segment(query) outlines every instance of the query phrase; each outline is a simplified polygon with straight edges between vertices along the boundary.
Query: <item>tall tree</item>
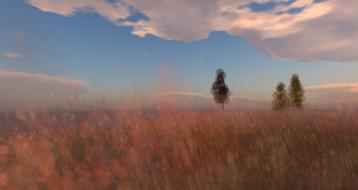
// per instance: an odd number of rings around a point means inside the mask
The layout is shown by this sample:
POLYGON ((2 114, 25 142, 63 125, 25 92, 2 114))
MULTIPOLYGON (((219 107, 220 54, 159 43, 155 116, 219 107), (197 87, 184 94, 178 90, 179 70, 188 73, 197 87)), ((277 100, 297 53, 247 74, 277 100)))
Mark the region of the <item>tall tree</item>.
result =
POLYGON ((272 105, 273 110, 278 111, 283 110, 289 107, 289 101, 286 90, 285 84, 283 82, 279 82, 277 85, 276 90, 273 95, 273 100, 272 105))
POLYGON ((305 99, 304 95, 305 93, 305 92, 299 78, 298 74, 293 74, 290 81, 289 94, 290 105, 294 108, 298 109, 302 109, 303 107, 303 103, 305 99))
POLYGON ((225 84, 226 74, 223 69, 218 69, 216 72, 216 78, 212 86, 211 92, 215 101, 217 104, 221 104, 221 109, 224 110, 224 104, 229 102, 230 91, 229 90, 228 86, 225 84))

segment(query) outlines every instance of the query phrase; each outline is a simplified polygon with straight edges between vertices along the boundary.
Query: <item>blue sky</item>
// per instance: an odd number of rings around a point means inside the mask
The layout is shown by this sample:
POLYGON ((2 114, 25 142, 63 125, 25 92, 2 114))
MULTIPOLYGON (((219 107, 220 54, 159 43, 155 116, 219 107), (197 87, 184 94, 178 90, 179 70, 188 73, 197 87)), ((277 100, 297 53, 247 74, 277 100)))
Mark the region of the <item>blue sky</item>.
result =
MULTIPOLYGON (((128 95, 127 91, 133 91, 145 94, 153 94, 162 84, 163 90, 196 92, 209 95, 216 68, 223 68, 228 74, 227 82, 233 94, 248 97, 270 98, 275 85, 280 81, 287 82, 291 74, 298 73, 301 77, 304 86, 344 83, 354 83, 358 81, 358 65, 355 59, 358 55, 347 55, 347 62, 344 57, 333 57, 329 55, 306 53, 312 57, 303 57, 301 62, 299 56, 282 55, 283 50, 276 50, 274 46, 279 46, 286 39, 280 36, 260 41, 243 32, 243 35, 238 35, 230 29, 223 31, 212 29, 207 37, 184 39, 179 35, 177 39, 172 33, 165 34, 161 32, 139 36, 133 32, 133 26, 121 26, 102 15, 100 11, 75 11, 68 15, 62 15, 55 11, 44 11, 42 7, 37 7, 41 1, 37 4, 20 0, 1 0, 0 5, 0 70, 12 72, 42 74, 48 76, 68 78, 81 81, 103 95, 116 95, 121 96, 128 95)), ((271 10, 276 7, 269 3, 260 4, 248 5, 253 13, 271 10)), ((153 21, 138 9, 128 17, 122 20, 130 21, 147 20, 153 21)), ((295 43, 282 45, 286 48, 291 46, 295 49, 295 43)), ((281 3, 288 6, 295 1, 281 3)), ((337 54, 345 50, 336 49, 337 54)))

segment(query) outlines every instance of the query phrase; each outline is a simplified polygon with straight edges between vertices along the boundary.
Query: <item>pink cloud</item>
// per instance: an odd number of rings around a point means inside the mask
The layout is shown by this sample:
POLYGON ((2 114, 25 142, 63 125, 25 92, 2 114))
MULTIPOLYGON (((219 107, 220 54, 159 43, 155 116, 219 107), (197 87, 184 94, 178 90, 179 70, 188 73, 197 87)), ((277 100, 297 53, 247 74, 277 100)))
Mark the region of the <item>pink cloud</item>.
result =
POLYGON ((307 87, 307 90, 315 91, 320 90, 346 90, 352 92, 358 92, 358 83, 332 83, 328 84, 316 85, 307 87))
POLYGON ((112 21, 116 21, 118 19, 123 19, 130 15, 128 9, 124 4, 119 1, 112 3, 105 0, 28 0, 28 3, 36 7, 45 12, 50 12, 60 14, 66 16, 70 16, 77 12, 81 11, 88 12, 95 12, 108 19, 112 21))
POLYGON ((23 55, 17 52, 11 51, 7 51, 3 53, 4 56, 11 59, 16 59, 24 57, 23 56, 23 55))
POLYGON ((351 83, 332 83, 317 85, 310 86, 306 88, 307 94, 306 96, 308 104, 317 107, 325 108, 342 109, 349 109, 351 108, 356 109, 358 106, 358 83, 353 82, 351 83))
POLYGON ((62 104, 67 100, 71 100, 85 94, 91 92, 91 88, 82 81, 68 77, 64 76, 51 76, 43 74, 19 72, 0 70, 0 107, 4 109, 8 109, 29 108, 62 104))
POLYGON ((165 39, 190 42, 207 38, 214 31, 224 31, 234 36, 239 36, 244 38, 255 46, 274 58, 284 60, 325 61, 357 61, 358 57, 356 52, 358 41, 357 7, 358 1, 346 0, 334 0, 318 2, 311 0, 297 0, 289 4, 281 5, 269 10, 261 11, 255 11, 250 8, 249 4, 253 2, 259 3, 278 2, 288 2, 288 0, 258 0, 254 1, 248 0, 167 0, 163 1, 155 0, 118 0, 114 1, 98 0, 26 0, 29 4, 46 12, 50 12, 66 16, 70 16, 77 12, 95 12, 107 19, 115 25, 132 27, 132 34, 142 37, 153 35, 165 39), (132 21, 125 19, 134 13, 133 9, 139 11, 148 17, 148 20, 132 21), (303 10, 294 14, 289 13, 292 8, 302 8, 303 10))

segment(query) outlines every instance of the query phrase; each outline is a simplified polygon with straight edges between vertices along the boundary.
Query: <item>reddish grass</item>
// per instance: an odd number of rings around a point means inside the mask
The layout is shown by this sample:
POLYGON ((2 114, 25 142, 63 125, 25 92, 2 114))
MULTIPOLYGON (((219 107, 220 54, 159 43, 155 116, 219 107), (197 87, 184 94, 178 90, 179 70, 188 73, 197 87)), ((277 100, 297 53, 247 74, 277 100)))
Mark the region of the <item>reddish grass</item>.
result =
POLYGON ((64 189, 68 190, 89 189, 202 189, 206 190, 217 189, 358 189, 358 114, 354 112, 290 112, 284 113, 262 112, 163 112, 106 112, 73 112, 3 113, 0 117, 0 189, 64 189))

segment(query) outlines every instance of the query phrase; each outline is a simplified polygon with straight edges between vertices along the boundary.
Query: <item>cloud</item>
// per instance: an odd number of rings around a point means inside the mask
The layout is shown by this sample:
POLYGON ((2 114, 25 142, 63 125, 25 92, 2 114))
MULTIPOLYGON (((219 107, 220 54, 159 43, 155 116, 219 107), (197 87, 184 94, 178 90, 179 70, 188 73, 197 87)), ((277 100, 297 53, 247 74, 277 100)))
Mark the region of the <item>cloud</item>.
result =
POLYGON ((314 0, 298 0, 294 2, 289 6, 292 8, 298 8, 308 6, 312 4, 313 2, 314 4, 314 0))
POLYGON ((94 12, 112 21, 115 21, 119 19, 123 19, 129 16, 129 12, 128 7, 123 4, 122 2, 118 1, 112 3, 106 0, 28 0, 27 2, 33 6, 34 6, 45 12, 50 12, 66 16, 70 16, 78 12, 94 12))
POLYGON ((44 11, 51 12, 68 16, 81 11, 90 11, 98 13, 118 26, 125 26, 133 28, 132 34, 142 37, 152 35, 165 39, 189 42, 207 38, 211 32, 224 31, 232 35, 242 37, 274 58, 286 60, 317 61, 358 61, 358 55, 355 51, 358 47, 358 23, 356 19, 358 15, 357 9, 358 1, 346 0, 334 0, 317 2, 313 0, 298 0, 294 1, 284 0, 182 0, 123 0, 119 1, 95 0, 27 0, 30 4, 44 11), (131 21, 125 18, 137 12, 144 14, 148 19, 136 21, 131 21), (251 7, 252 2, 263 7, 267 3, 274 3, 275 7, 258 11, 251 7))
POLYGON ((327 108, 352 108, 356 109, 358 106, 358 82, 353 82, 351 83, 332 83, 317 85, 310 86, 306 88, 307 93, 306 98, 307 96, 307 102, 311 105, 318 107, 327 108))
POLYGON ((11 59, 18 59, 23 57, 23 55, 19 53, 12 51, 7 51, 3 53, 3 57, 4 56, 11 59))
POLYGON ((61 104, 63 105, 65 101, 72 100, 76 97, 90 92, 92 90, 82 81, 78 80, 65 76, 50 76, 42 74, 33 73, 17 72, 12 71, 0 70, 0 107, 3 109, 10 109, 33 108, 61 104))
POLYGON ((316 85, 307 87, 307 90, 313 91, 322 90, 345 90, 350 92, 354 92, 358 93, 358 83, 332 83, 328 84, 316 85))

